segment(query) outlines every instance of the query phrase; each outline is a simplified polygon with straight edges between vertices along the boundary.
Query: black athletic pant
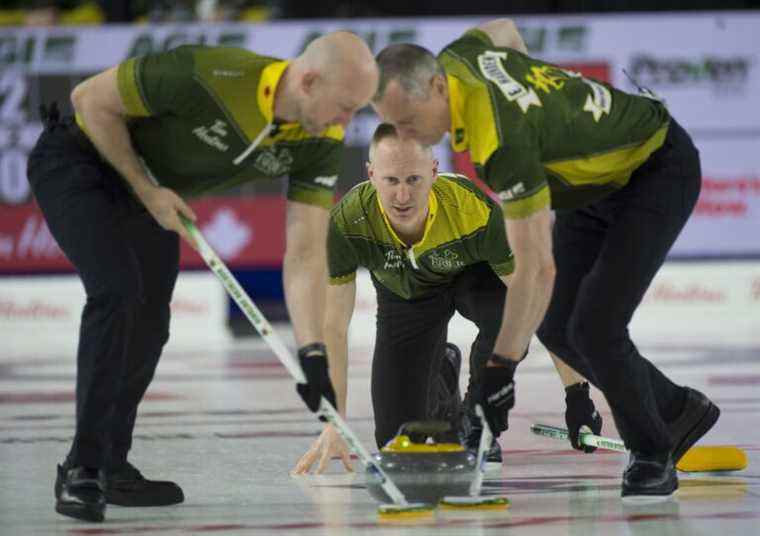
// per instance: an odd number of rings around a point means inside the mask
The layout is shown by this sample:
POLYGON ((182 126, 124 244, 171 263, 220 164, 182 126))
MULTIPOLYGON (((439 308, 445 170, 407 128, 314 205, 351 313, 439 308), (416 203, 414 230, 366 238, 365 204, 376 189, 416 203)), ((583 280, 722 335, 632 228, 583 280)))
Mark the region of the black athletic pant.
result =
POLYGON ((449 286, 436 290, 434 294, 414 300, 404 300, 393 293, 372 277, 377 293, 378 307, 376 337, 372 368, 372 381, 371 388, 375 422, 375 436, 378 447, 382 447, 397 434, 400 426, 406 422, 441 417, 429 414, 440 382, 436 381, 441 373, 448 323, 455 310, 477 325, 479 332, 471 348, 470 361, 470 395, 476 384, 478 372, 491 355, 500 326, 507 288, 485 262, 467 267, 449 286))
POLYGON ((137 408, 153 376, 162 348, 169 336, 169 305, 178 271, 179 249, 178 236, 161 228, 138 201, 131 196, 123 180, 98 154, 71 120, 59 121, 54 116, 48 122, 29 158, 28 175, 32 190, 54 237, 81 277, 87 297, 81 320, 77 364, 76 405, 76 433, 69 457, 71 464, 102 468, 117 467, 125 462, 131 443, 137 408))
POLYGON ((554 251, 557 273, 551 302, 538 334, 543 344, 602 391, 611 407, 619 432, 630 450, 649 453, 666 451, 672 447, 666 424, 678 416, 683 405, 684 390, 673 383, 641 355, 629 336, 628 326, 633 314, 693 209, 700 191, 701 173, 698 153, 689 136, 676 122, 672 121, 664 144, 633 174, 628 185, 600 201, 579 210, 558 211, 553 233, 554 251))

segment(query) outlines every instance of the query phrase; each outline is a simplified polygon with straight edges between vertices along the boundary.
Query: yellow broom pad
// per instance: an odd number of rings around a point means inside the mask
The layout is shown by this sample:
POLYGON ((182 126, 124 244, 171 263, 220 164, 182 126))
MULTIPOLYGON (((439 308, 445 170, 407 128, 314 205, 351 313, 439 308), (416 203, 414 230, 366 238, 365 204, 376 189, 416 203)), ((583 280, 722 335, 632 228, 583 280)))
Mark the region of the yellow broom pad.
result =
POLYGON ((689 449, 680 460, 677 464, 677 470, 685 472, 735 471, 746 469, 748 463, 748 459, 746 453, 740 448, 733 446, 697 446, 689 449))

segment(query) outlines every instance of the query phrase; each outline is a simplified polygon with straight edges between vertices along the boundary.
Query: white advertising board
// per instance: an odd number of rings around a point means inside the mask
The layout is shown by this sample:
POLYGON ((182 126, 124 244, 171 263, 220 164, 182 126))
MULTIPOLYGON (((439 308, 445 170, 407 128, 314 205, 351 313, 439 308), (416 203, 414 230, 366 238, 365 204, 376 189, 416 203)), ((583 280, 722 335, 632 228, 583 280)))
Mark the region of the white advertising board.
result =
MULTIPOLYGON (((760 199, 756 186, 760 178, 760 20, 760 11, 688 14, 648 14, 568 16, 525 16, 515 17, 532 54, 555 63, 585 66, 624 90, 634 91, 634 86, 623 71, 664 98, 675 118, 690 132, 703 156, 703 176, 710 182, 704 190, 701 204, 672 253, 677 256, 760 256, 760 242, 754 235, 760 224, 760 199), (721 210, 731 210, 730 203, 744 205, 731 216, 717 215, 721 210)), ((358 19, 244 24, 86 27, 82 28, 5 28, 0 36, 0 204, 22 203, 30 199, 25 177, 25 159, 39 131, 36 104, 56 98, 66 102, 68 90, 79 78, 113 65, 132 55, 156 52, 186 43, 239 46, 274 56, 293 57, 313 38, 329 30, 348 29, 360 34, 376 52, 393 42, 416 42, 436 52, 482 18, 454 18, 358 19), (64 78, 57 89, 51 89, 57 76, 64 78)), ((368 112, 359 115, 347 133, 347 144, 365 147, 378 119, 368 112)), ((437 154, 448 159, 448 150, 444 144, 437 154)))

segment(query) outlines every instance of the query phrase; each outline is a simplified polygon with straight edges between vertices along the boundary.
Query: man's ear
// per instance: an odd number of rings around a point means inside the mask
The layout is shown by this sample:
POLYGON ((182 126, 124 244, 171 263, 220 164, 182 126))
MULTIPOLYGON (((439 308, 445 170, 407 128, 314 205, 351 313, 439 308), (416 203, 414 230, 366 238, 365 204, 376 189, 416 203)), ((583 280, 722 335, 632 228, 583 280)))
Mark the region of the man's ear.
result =
POLYGON ((367 176, 370 181, 373 177, 373 166, 371 162, 367 161, 365 164, 367 172, 367 176))
POLYGON ((311 96, 313 92, 317 82, 319 79, 319 74, 315 71, 306 71, 302 76, 300 82, 300 88, 303 93, 311 96))
POLYGON ((431 86, 433 91, 436 96, 448 97, 448 88, 447 81, 444 75, 439 74, 435 74, 431 80, 431 86))
POLYGON ((433 170, 432 168, 433 174, 433 178, 434 182, 436 180, 438 176, 439 162, 436 158, 433 161, 433 170))

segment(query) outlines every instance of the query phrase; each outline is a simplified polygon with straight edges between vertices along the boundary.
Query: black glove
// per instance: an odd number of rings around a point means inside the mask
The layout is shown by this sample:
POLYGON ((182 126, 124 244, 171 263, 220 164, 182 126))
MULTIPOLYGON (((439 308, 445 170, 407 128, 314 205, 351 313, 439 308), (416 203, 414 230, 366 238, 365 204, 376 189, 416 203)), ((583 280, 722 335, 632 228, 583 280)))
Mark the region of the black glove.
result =
POLYGON ((593 402, 589 394, 589 385, 586 381, 565 388, 566 396, 566 407, 565 418, 568 430, 570 441, 574 449, 590 453, 596 450, 596 447, 589 446, 580 444, 579 440, 580 428, 587 425, 595 435, 599 435, 602 429, 603 421, 601 415, 597 412, 593 402))
POLYGON ((518 363, 494 354, 493 360, 500 366, 485 367, 482 371, 481 403, 487 420, 492 432, 495 436, 508 429, 508 411, 514 407, 515 399, 514 373, 518 363))
MULTIPOLYGON (((300 364, 308 383, 296 383, 296 389, 298 393, 312 412, 318 411, 321 397, 324 397, 337 409, 335 392, 328 374, 328 365, 325 345, 321 343, 313 343, 298 349, 298 356, 300 364)), ((319 420, 326 421, 322 416, 319 420)))

